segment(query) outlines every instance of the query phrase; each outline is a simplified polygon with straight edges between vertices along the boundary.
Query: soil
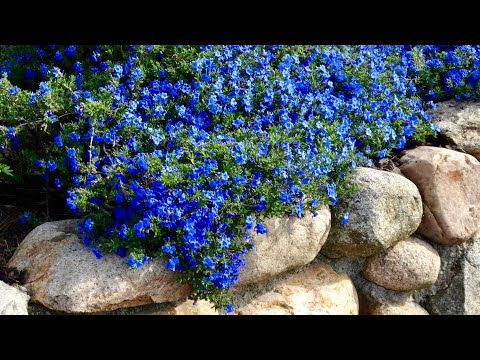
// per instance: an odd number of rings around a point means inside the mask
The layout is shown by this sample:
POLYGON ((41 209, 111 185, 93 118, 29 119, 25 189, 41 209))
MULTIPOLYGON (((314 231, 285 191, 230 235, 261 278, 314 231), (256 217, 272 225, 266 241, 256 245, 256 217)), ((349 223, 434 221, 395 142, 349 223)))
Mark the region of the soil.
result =
POLYGON ((19 244, 34 227, 44 222, 66 219, 72 217, 65 205, 65 198, 61 191, 49 189, 47 194, 44 188, 32 186, 32 188, 20 187, 10 183, 0 183, 0 280, 8 284, 24 284, 24 274, 12 269, 7 268, 7 263, 14 253, 19 244), (28 211, 32 214, 31 221, 24 224, 20 224, 19 217, 24 211, 28 211))

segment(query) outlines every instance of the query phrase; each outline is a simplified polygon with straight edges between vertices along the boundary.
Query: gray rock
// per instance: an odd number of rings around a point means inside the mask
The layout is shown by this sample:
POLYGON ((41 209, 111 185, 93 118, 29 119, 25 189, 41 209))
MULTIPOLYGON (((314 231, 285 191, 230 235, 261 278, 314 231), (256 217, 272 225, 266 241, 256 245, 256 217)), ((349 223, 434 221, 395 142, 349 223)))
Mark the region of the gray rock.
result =
POLYGON ((366 259, 362 257, 345 257, 334 259, 326 257, 320 254, 315 261, 320 261, 329 264, 335 271, 345 273, 351 278, 357 291, 359 302, 359 314, 364 315, 368 315, 377 308, 381 306, 388 306, 392 304, 404 304, 413 301, 412 294, 411 292, 399 292, 390 290, 375 284, 365 279, 362 275, 362 270, 366 259))
POLYGON ((411 237, 407 239, 399 242, 384 252, 373 256, 366 259, 364 266, 363 274, 365 278, 381 286, 392 290, 401 291, 412 291, 431 286, 436 282, 440 269, 440 257, 434 248, 427 243, 414 237, 411 237))
POLYGON ((480 174, 480 163, 473 156, 452 150, 427 146, 419 146, 419 147, 405 151, 405 155, 400 158, 400 169, 407 178, 414 182, 420 192, 423 201, 424 215, 417 232, 436 242, 447 245, 452 245, 467 241, 479 230, 478 218, 480 217, 480 189, 477 185, 480 174))
POLYGON ((128 269, 124 259, 109 253, 99 260, 85 247, 76 233, 76 220, 66 220, 46 223, 34 229, 19 246, 8 265, 27 272, 27 287, 32 296, 32 301, 38 302, 53 310, 74 313, 99 312, 146 304, 174 301, 186 298, 190 292, 190 287, 176 283, 176 274, 166 270, 161 261, 150 261, 140 268, 133 270, 128 269))
POLYGON ((399 241, 407 238, 416 230, 420 223, 422 215, 422 205, 420 193, 414 184, 405 177, 389 172, 366 168, 358 168, 352 175, 350 181, 357 186, 358 190, 351 196, 341 201, 338 207, 339 214, 348 210, 350 214, 349 222, 345 225, 341 225, 337 218, 332 221, 332 226, 327 241, 321 251, 324 255, 334 258, 346 256, 369 256, 385 250, 399 241))
POLYGON ((8 285, 2 281, 0 281, 0 315, 28 315, 27 307, 30 296, 12 286, 8 285))
POLYGON ((252 240, 255 244, 255 249, 247 254, 246 261, 246 266, 240 270, 239 279, 236 286, 242 286, 248 284, 262 281, 287 271, 301 267, 311 262, 320 251, 326 240, 330 229, 331 221, 331 215, 328 207, 324 207, 317 211, 318 215, 314 217, 309 213, 300 219, 295 216, 269 219, 263 222, 268 230, 268 234, 255 235, 252 240))
POLYGON ((436 244, 432 244, 438 252, 442 261, 440 273, 437 282, 430 288, 415 292, 415 299, 432 314, 441 315, 480 315, 480 233, 477 233, 472 239, 462 244, 453 246, 443 246, 436 244))
POLYGON ((358 315, 358 300, 356 291, 350 278, 344 274, 337 274, 328 264, 317 262, 306 267, 297 273, 291 275, 284 280, 277 283, 272 290, 261 295, 255 298, 246 305, 238 309, 236 313, 240 315, 319 315, 325 314, 358 315))
POLYGON ((440 126, 440 133, 452 143, 458 146, 475 157, 480 161, 480 102, 472 101, 457 101, 452 99, 448 101, 437 103, 437 109, 431 113, 433 116, 432 121, 436 123, 440 126))

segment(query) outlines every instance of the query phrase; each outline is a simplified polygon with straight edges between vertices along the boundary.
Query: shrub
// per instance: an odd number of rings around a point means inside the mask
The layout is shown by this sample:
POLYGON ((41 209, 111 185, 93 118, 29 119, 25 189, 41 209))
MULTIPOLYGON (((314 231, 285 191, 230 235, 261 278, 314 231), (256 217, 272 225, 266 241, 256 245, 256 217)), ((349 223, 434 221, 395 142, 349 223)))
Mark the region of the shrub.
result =
MULTIPOLYGON (((2 161, 11 166, 18 180, 39 175, 51 186, 63 189, 68 195, 67 204, 75 216, 82 217, 81 230, 85 243, 99 259, 106 252, 116 252, 132 269, 141 266, 152 257, 163 259, 167 269, 177 272, 179 281, 190 283, 193 288, 192 299, 210 299, 216 306, 230 309, 228 289, 238 280, 238 271, 245 264, 244 256, 253 246, 252 233, 266 233, 262 221, 267 217, 287 214, 300 217, 324 204, 335 205, 339 197, 352 190, 346 184, 349 172, 358 165, 370 165, 373 157, 385 157, 391 150, 404 148, 408 138, 423 140, 437 129, 431 124, 426 101, 431 87, 442 96, 463 93, 463 82, 446 83, 441 94, 439 78, 453 70, 447 56, 441 55, 442 67, 430 67, 433 47, 385 46, 148 46, 93 46, 5 47, 1 53, 0 109, 2 161)), ((447 54, 459 52, 465 61, 458 66, 470 66, 466 71, 475 68, 477 47, 441 49, 447 54)), ((470 81, 471 92, 476 95, 477 84, 470 81)))

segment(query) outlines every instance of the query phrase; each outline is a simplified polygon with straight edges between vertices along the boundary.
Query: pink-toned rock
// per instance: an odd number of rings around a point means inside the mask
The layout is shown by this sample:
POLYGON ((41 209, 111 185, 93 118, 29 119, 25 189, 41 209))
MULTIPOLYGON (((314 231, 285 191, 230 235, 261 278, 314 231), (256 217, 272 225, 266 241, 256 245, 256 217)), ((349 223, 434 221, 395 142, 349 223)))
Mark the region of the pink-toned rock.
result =
POLYGON ((358 315, 359 307, 357 293, 352 281, 347 275, 337 273, 328 265, 320 262, 311 264, 301 271, 290 276, 276 284, 272 290, 254 299, 236 311, 238 315, 332 315, 358 315))
POLYGON ((417 231, 421 234, 436 242, 446 245, 460 244, 471 238, 479 230, 478 221, 480 214, 480 188, 478 184, 480 177, 480 163, 472 156, 455 151, 436 147, 421 146, 414 149, 406 151, 404 156, 400 160, 402 173, 418 187, 423 201, 424 215, 421 223, 417 231))

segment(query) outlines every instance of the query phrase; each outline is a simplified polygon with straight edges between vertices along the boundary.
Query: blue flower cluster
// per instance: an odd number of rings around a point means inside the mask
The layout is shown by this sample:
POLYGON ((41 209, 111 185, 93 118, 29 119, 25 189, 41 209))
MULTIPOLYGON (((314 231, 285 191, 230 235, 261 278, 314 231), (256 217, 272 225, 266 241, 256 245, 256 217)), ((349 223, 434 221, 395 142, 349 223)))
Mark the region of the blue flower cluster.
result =
MULTIPOLYGON (((194 299, 208 299, 230 311, 228 291, 236 282, 247 252, 253 248, 253 234, 267 234, 263 219, 286 214, 299 217, 315 212, 322 204, 335 205, 341 196, 351 190, 346 183, 349 172, 358 165, 370 165, 373 157, 386 157, 392 149, 404 149, 408 138, 423 139, 436 131, 427 111, 438 98, 429 91, 428 71, 444 71, 444 92, 455 96, 465 83, 477 87, 477 64, 480 54, 478 47, 378 46, 101 46, 86 46, 40 47, 19 53, 0 63, 0 70, 7 74, 0 82, 0 95, 29 105, 24 114, 12 106, 0 105, 0 114, 11 122, 5 122, 3 148, 25 147, 39 128, 39 119, 49 137, 38 156, 27 161, 45 180, 68 193, 67 205, 75 215, 84 217, 80 227, 85 243, 99 259, 108 251, 124 257, 129 268, 138 268, 154 257, 162 258, 166 268, 179 274, 179 280, 192 284, 194 299), (24 79, 37 79, 35 89, 25 88, 24 79)), ((349 212, 341 214, 340 223, 348 223, 349 212)))

